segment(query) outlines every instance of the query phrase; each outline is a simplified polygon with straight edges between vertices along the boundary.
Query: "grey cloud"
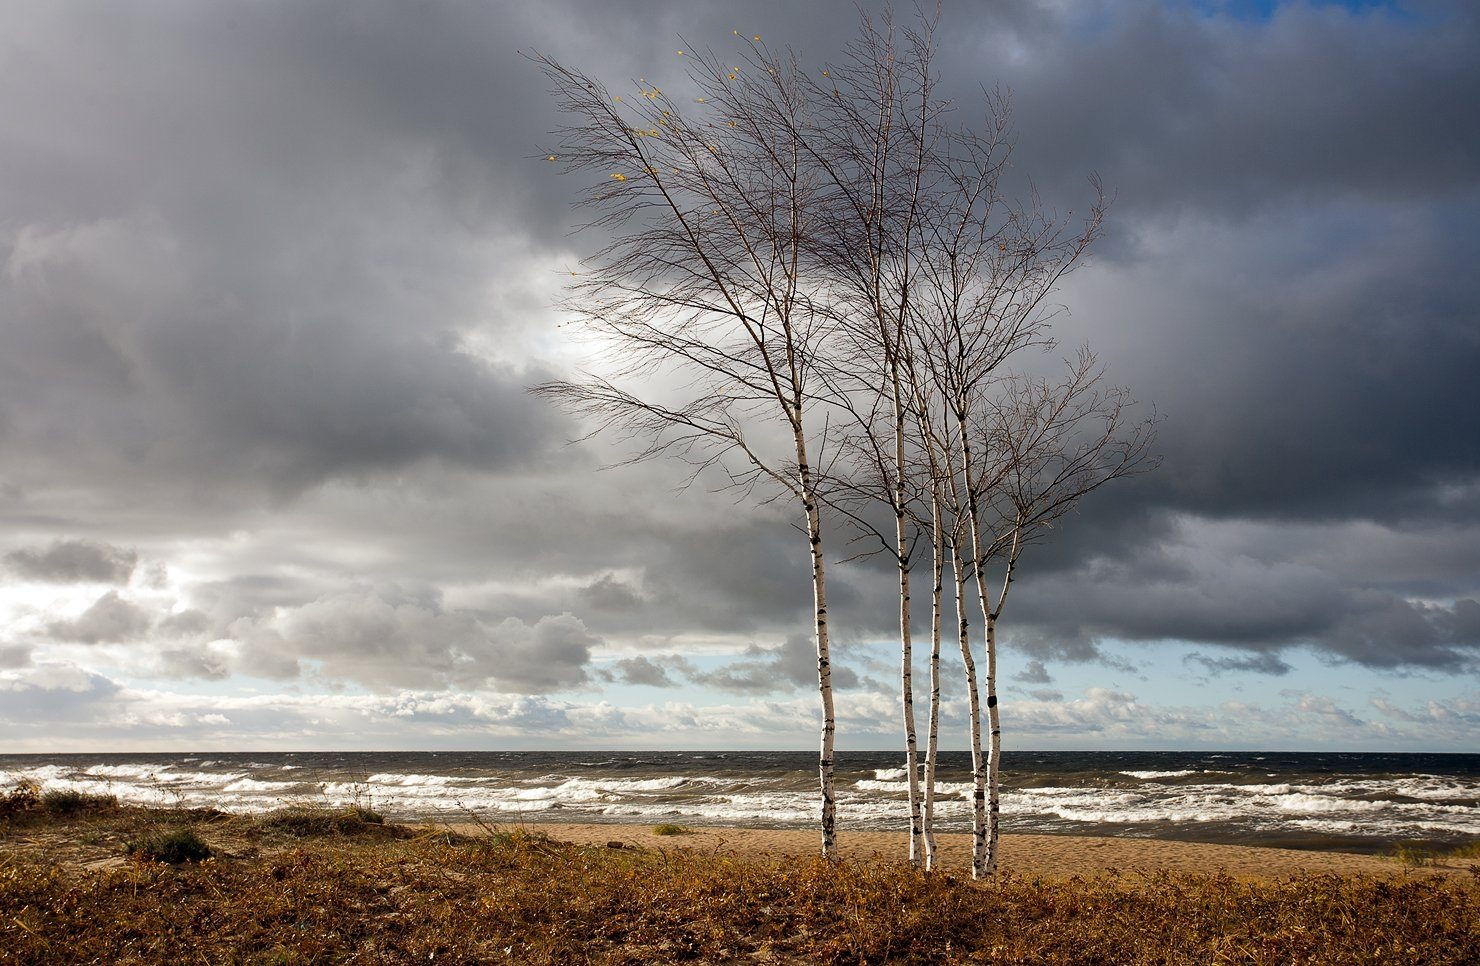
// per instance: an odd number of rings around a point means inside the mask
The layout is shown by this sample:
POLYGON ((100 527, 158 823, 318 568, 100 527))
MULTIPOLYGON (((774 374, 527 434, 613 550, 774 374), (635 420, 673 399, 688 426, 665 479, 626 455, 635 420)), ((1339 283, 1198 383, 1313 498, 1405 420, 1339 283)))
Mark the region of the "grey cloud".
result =
POLYGON ((1184 658, 1184 662, 1201 664, 1211 674, 1216 676, 1228 672, 1246 672, 1277 676, 1285 675, 1292 670, 1291 666, 1272 653, 1259 653, 1241 657, 1214 657, 1198 653, 1191 653, 1184 658))
POLYGON ((89 644, 130 642, 139 639, 147 633, 151 625, 151 618, 143 608, 118 594, 117 590, 110 590, 97 599, 89 608, 76 618, 51 622, 46 625, 45 635, 53 640, 89 644))
POLYGON ((586 680, 585 668, 590 659, 590 650, 601 641, 589 633, 582 621, 568 614, 543 617, 531 627, 515 618, 508 618, 490 630, 490 640, 494 654, 492 668, 495 687, 499 691, 522 693, 545 693, 579 685, 586 680))
POLYGON ((601 643, 580 620, 568 614, 541 617, 531 624, 513 617, 488 625, 469 612, 444 609, 437 594, 404 595, 358 591, 328 596, 297 607, 278 610, 265 620, 240 619, 229 630, 242 647, 242 668, 250 673, 282 677, 296 676, 310 661, 330 680, 353 680, 375 687, 487 687, 504 692, 543 693, 576 686, 586 681, 591 648, 601 643))
POLYGON ((626 684, 668 688, 679 686, 679 682, 669 675, 668 665, 687 670, 690 666, 687 661, 678 655, 669 655, 663 658, 663 665, 648 657, 642 655, 631 658, 625 658, 614 662, 615 679, 626 684))
POLYGON ((1299 715, 1328 720, 1345 726, 1360 727, 1366 723, 1349 711, 1339 706, 1334 699, 1328 696, 1290 690, 1281 693, 1289 700, 1292 710, 1299 715))
POLYGON ((1469 598, 1461 599, 1451 606, 1410 601, 1379 592, 1355 594, 1351 607, 1322 635, 1324 644, 1333 654, 1370 667, 1396 668, 1413 666, 1458 671, 1471 671, 1480 666, 1480 628, 1477 624, 1480 602, 1469 598))
POLYGON ((45 663, 29 668, 17 677, 0 677, 0 719, 22 728, 44 725, 53 730, 58 723, 69 724, 94 720, 105 714, 122 689, 116 683, 104 676, 69 664, 45 663))
POLYGON ((0 643, 0 669, 15 668, 21 668, 29 666, 32 662, 33 649, 27 645, 8 643, 0 643))
POLYGON ((1156 542, 1122 548, 1119 557, 1096 556, 1067 571, 1034 575, 1031 558, 1025 557, 1020 591, 1003 623, 1008 642, 1035 656, 1088 662, 1101 656, 1095 641, 1111 638, 1150 642, 1176 640, 1234 648, 1243 653, 1233 656, 1203 656, 1196 659, 1210 671, 1244 670, 1278 674, 1289 669, 1274 653, 1287 646, 1308 645, 1326 655, 1375 668, 1425 667, 1460 671, 1480 660, 1480 605, 1464 596, 1451 606, 1410 601, 1394 587, 1368 586, 1356 574, 1337 574, 1335 562, 1321 552, 1321 530, 1303 529, 1310 561, 1291 559, 1297 553, 1279 544, 1276 528, 1269 531, 1270 546, 1251 538, 1242 546, 1226 545, 1224 534, 1189 523, 1156 542))
POLYGON ((1033 684, 1049 684, 1054 680, 1045 667, 1042 661, 1034 659, 1029 661, 1024 671, 1017 675, 1016 679, 1023 682, 1033 684))
MULTIPOLYGON (((746 649, 746 658, 722 666, 711 671, 690 671, 689 678, 698 684, 741 693, 763 694, 817 686, 817 657, 813 642, 807 636, 791 635, 780 645, 770 648, 753 645, 746 649)), ((841 690, 857 688, 860 683, 856 673, 838 662, 838 652, 834 647, 831 667, 833 686, 841 690)))
POLYGON ((61 583, 95 582, 121 584, 127 583, 132 575, 139 559, 136 551, 96 541, 79 539, 61 539, 39 548, 23 548, 6 553, 4 560, 10 570, 23 579, 61 583))
POLYGON ((1444 195, 1474 187, 1480 167, 1480 135, 1467 119, 1480 90, 1480 71, 1473 56, 1477 33, 1475 12, 1464 4, 1438 3, 1417 14, 1377 5, 1359 12, 1333 5, 1284 4, 1264 23, 1206 16, 1191 5, 1142 5, 1109 18, 1076 5, 1018 4, 983 12, 977 25, 952 32, 951 52, 955 58, 984 57, 992 78, 1013 88, 1021 142, 1018 164, 1045 184, 1059 186, 1080 179, 1091 166, 1119 189, 1117 207, 1134 211, 1193 203, 1231 211, 1359 194, 1403 200, 1444 195))
POLYGON ((157 653, 157 662, 160 675, 170 678, 221 680, 228 678, 233 672, 232 662, 229 656, 199 643, 180 647, 161 648, 157 653))
MULTIPOLYGON (((508 187, 527 150, 491 105, 531 102, 538 76, 509 51, 490 57, 487 38, 518 23, 520 10, 441 7, 417 18, 269 4, 231 16, 147 2, 126 12, 104 4, 64 3, 7 18, 21 42, 0 69, 0 106, 11 121, 0 154, 10 175, 0 193, 7 229, 0 237, 0 309, 11 321, 0 345, 5 441, 24 458, 6 469, 27 492, 62 474, 151 497, 202 502, 227 485, 236 498, 268 486, 278 496, 333 478, 393 470, 429 457, 484 468, 518 464, 563 432, 554 414, 522 393, 541 373, 520 363, 481 361, 464 351, 465 334, 516 332, 528 311, 545 308, 522 259, 535 256, 512 229, 548 221, 519 215, 539 194, 508 187), (116 29, 140 38, 148 49, 136 58, 114 43, 116 29), (44 105, 25 92, 46 89, 44 105), (384 71, 399 61, 395 83, 384 71)), ((523 127, 527 146, 539 127, 523 127)))
POLYGON ((580 599, 589 607, 605 611, 632 611, 641 607, 643 600, 639 592, 628 583, 608 572, 589 584, 581 592, 580 599))
POLYGON ((196 609, 188 609, 169 614, 159 620, 153 628, 156 636, 168 638, 183 638, 198 637, 206 633, 213 624, 208 614, 196 609))

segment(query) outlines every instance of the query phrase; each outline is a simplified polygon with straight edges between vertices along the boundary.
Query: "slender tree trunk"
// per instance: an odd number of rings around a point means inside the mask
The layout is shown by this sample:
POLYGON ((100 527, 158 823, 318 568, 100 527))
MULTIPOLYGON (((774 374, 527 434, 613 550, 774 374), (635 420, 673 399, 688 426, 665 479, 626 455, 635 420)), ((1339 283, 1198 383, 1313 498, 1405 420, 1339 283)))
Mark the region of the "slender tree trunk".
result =
POLYGON ((896 523, 896 550, 899 579, 899 616, 901 651, 901 693, 903 725, 906 743, 906 768, 910 827, 909 862, 917 866, 922 860, 924 833, 921 814, 917 732, 914 706, 910 562, 905 500, 905 464, 904 415, 897 372, 893 377, 895 472, 893 499, 896 523))
POLYGON ((909 860, 912 865, 919 865, 923 855, 922 840, 924 832, 921 815, 917 733, 914 706, 912 636, 910 625, 911 618, 910 577, 908 563, 904 555, 907 549, 904 516, 902 509, 897 515, 897 529, 900 557, 899 575, 900 591, 901 665, 901 691, 903 724, 906 740, 906 765, 910 827, 909 860))
POLYGON ((981 704, 975 661, 970 649, 969 622, 966 611, 966 588, 967 576, 959 545, 952 540, 952 567, 958 623, 958 640, 964 666, 969 700, 970 732, 973 788, 972 793, 973 822, 972 877, 977 880, 986 874, 983 863, 986 855, 986 765, 982 751, 981 704))
POLYGON ((808 462, 805 438, 799 426, 794 428, 800 488, 806 519, 811 556, 815 614, 815 626, 819 690, 823 716, 819 765, 819 776, 822 802, 821 811, 822 856, 832 858, 835 851, 835 826, 836 804, 834 788, 834 768, 835 720, 830 661, 830 643, 826 588, 825 560, 823 552, 820 514, 815 485, 808 462))
POLYGON ((987 874, 995 873, 998 861, 998 847, 1000 840, 1000 765, 1001 743, 1000 709, 996 688, 996 628, 1014 578, 1015 567, 1021 547, 1021 518, 1015 526, 1001 590, 994 604, 986 595, 985 578, 979 565, 977 584, 986 624, 987 668, 986 685, 989 726, 989 785, 988 794, 989 832, 987 845, 986 868, 987 874))
MULTIPOLYGON (((994 859, 989 842, 986 805, 988 774, 995 785, 999 728, 996 727, 995 652, 991 642, 987 642, 987 692, 991 730, 989 760, 984 764, 981 745, 981 713, 977 677, 966 631, 965 614, 961 618, 961 648, 970 690, 971 735, 973 760, 973 843, 972 872, 974 880, 992 873, 994 859)), ((973 475, 973 460, 964 410, 957 408, 956 419, 964 488, 963 496, 967 511, 966 523, 970 530, 970 548, 978 598, 986 625, 991 612, 985 592, 984 571, 979 545, 980 526, 977 495, 973 475)), ((953 565, 957 568, 957 608, 964 607, 965 573, 961 569, 959 537, 953 544, 953 565)))
POLYGON ((943 596, 944 543, 939 494, 937 484, 932 491, 932 570, 933 574, 931 623, 930 700, 922 816, 926 871, 933 871, 936 865, 936 845, 933 826, 938 750, 941 690, 940 684, 941 620, 943 596))
POLYGON ((1001 731, 998 696, 996 689, 996 615, 990 612, 986 621, 986 667, 985 685, 989 732, 988 751, 988 774, 989 782, 987 803, 988 817, 988 831, 983 862, 983 874, 990 875, 996 873, 1000 835, 1000 771, 1001 731))

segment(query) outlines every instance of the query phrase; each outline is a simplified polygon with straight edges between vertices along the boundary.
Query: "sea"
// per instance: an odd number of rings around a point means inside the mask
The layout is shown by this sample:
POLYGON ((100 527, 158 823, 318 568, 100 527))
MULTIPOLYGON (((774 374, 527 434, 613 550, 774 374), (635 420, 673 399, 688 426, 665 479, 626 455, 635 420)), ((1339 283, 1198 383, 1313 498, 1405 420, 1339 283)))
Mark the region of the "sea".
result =
MULTIPOLYGON (((802 752, 338 752, 0 755, 0 794, 27 782, 50 789, 112 794, 124 802, 256 813, 293 805, 365 805, 397 820, 531 825, 546 822, 815 828, 819 812, 815 753, 802 752)), ((1381 853, 1402 842, 1449 846, 1480 838, 1480 754, 1405 754, 1244 752, 1096 752, 1005 752, 1002 773, 1002 821, 1004 832, 1119 836, 1381 853)), ((856 752, 836 756, 839 829, 900 830, 906 826, 906 770, 898 753, 856 752)), ((937 831, 967 831, 970 825, 970 756, 942 752, 938 778, 937 831)))

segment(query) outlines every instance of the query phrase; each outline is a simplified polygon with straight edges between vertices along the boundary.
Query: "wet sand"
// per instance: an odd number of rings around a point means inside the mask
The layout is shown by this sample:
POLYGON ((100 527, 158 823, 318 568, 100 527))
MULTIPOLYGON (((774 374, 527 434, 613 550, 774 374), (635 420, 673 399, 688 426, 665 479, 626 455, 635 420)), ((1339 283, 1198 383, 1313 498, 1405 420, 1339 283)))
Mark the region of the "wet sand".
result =
MULTIPOLYGON (((1153 873, 1162 871, 1209 874, 1222 871, 1239 878, 1281 879, 1301 872, 1384 877, 1436 873, 1458 881, 1475 882, 1468 861, 1445 866, 1414 868, 1390 858, 1351 853, 1311 851, 1148 839, 1024 834, 1007 834, 1002 838, 1001 869, 1018 875, 1060 877, 1102 875, 1114 870, 1124 873, 1153 873)), ((820 834, 809 830, 724 827, 695 827, 685 835, 655 835, 652 826, 543 823, 499 826, 504 829, 521 828, 573 843, 603 845, 620 841, 625 847, 652 849, 682 849, 745 856, 809 857, 819 853, 820 834)), ((903 861, 906 856, 904 833, 869 831, 839 831, 839 856, 850 861, 903 861)), ((967 834, 937 835, 944 870, 969 875, 971 839, 967 834)), ((457 830, 477 835, 477 827, 457 823, 457 830)))

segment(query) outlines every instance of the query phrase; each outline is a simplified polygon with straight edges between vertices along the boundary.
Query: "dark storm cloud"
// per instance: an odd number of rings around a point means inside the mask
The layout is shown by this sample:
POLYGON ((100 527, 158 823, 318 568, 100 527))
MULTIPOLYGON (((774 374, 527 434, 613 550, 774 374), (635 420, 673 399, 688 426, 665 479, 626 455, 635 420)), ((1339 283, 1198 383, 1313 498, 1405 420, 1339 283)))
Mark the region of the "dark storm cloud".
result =
MULTIPOLYGON (((1193 4, 993 4, 947 32, 950 73, 968 82, 981 74, 1013 90, 1020 167, 1042 184, 1063 191, 1095 169, 1116 192, 1118 213, 1210 210, 1223 214, 1345 197, 1401 201, 1446 196, 1474 189, 1480 169, 1480 127, 1474 123, 1474 106, 1480 98, 1480 66, 1476 62, 1477 18, 1471 4, 1414 4, 1412 11, 1346 10, 1339 5, 1282 4, 1268 21, 1203 16, 1193 4)), ((967 12, 946 9, 948 26, 967 12)))
POLYGON ((489 152, 488 134, 509 124, 489 102, 526 100, 533 83, 516 84, 511 56, 473 56, 488 34, 452 7, 427 18, 268 4, 227 12, 159 2, 134 8, 64 3, 10 14, 13 42, 0 66, 0 102, 9 121, 0 144, 8 175, 0 196, 5 222, 0 310, 5 314, 1 443, 24 458, 5 470, 26 489, 59 472, 106 478, 110 487, 152 483, 201 499, 205 480, 239 494, 260 485, 287 492, 327 479, 395 468, 429 457, 485 468, 519 462, 561 430, 552 413, 522 392, 539 374, 517 364, 481 361, 462 351, 462 334, 481 328, 506 331, 522 322, 500 300, 526 283, 522 224, 542 224, 517 214, 532 194, 499 186, 516 145, 489 152))
POLYGON ((135 551, 95 541, 74 540, 56 540, 43 547, 23 548, 7 553, 2 560, 13 574, 24 579, 59 583, 94 582, 122 584, 128 582, 138 563, 138 555, 135 551))
MULTIPOLYGON (((590 448, 557 449, 578 432, 522 388, 564 365, 548 326, 564 260, 600 243, 569 232, 571 186, 530 156, 560 122, 521 48, 542 50, 611 81, 678 74, 673 36, 723 47, 735 26, 822 61, 855 32, 852 4, 505 3, 393 5, 56 2, 6 5, 0 105, 0 516, 26 528, 6 570, 127 581, 134 565, 109 543, 65 566, 48 556, 83 531, 142 549, 204 536, 220 553, 153 629, 162 673, 186 677, 318 675, 365 684, 551 691, 583 685, 597 640, 715 633, 787 641, 711 672, 706 683, 752 693, 812 686, 805 551, 782 507, 759 512, 698 491, 675 496, 676 466, 594 473, 590 448), (457 607, 424 588, 477 585, 457 607)), ((945 8, 940 71, 966 118, 979 83, 1013 88, 1019 171, 1060 208, 1083 204, 1085 173, 1098 170, 1116 196, 1107 237, 1063 290, 1062 342, 1090 339, 1116 381, 1163 411, 1158 473, 1094 496, 1051 542, 1029 551, 1003 630, 1038 661, 1106 661, 1105 639, 1194 641, 1208 670, 1279 671, 1279 650, 1296 644, 1379 669, 1473 667, 1480 516, 1480 408, 1474 405, 1480 248, 1480 71, 1475 14, 1463 4, 1422 5, 1405 14, 1288 4, 1264 22, 1205 16, 1175 4, 1055 4, 1024 1, 945 8), (1188 518, 1255 535, 1259 551, 1184 526, 1188 518)), ((835 571, 834 617, 855 636, 890 636, 889 570, 875 560, 835 571)), ((150 617, 118 595, 45 632, 75 640, 140 640, 150 617)), ((623 681, 658 686, 690 675, 656 653, 609 666, 623 681)))

